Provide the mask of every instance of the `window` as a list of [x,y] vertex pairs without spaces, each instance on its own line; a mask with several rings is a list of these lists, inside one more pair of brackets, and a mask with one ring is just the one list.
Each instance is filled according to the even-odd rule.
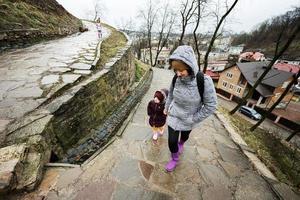
[[226,88],[227,86],[227,82],[223,81],[222,85],[224,85],[222,86]]
[[243,75],[242,75],[239,82],[240,85],[246,85],[247,81],[244,77]]
[[231,83],[229,87],[232,91],[233,88],[233,85]]
[[228,78],[232,78],[233,76],[233,74],[229,72],[228,71],[226,75]]
[[236,89],[237,93],[239,93],[241,92],[241,88],[239,87],[237,87],[237,91]]

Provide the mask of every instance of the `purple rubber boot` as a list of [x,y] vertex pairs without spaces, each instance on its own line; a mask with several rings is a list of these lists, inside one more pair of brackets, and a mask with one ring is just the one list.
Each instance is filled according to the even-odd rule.
[[179,160],[179,154],[178,152],[176,153],[172,153],[171,156],[171,160],[169,161],[165,167],[165,168],[168,172],[172,172],[176,167],[177,164]]
[[179,154],[182,154],[184,149],[184,141],[179,141],[178,144],[178,150]]

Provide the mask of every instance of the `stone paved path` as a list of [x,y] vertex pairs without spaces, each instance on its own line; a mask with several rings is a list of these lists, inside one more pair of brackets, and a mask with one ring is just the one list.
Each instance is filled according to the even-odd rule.
[[[91,64],[95,58],[95,53],[96,47],[99,41],[94,23],[82,22],[88,27],[89,31],[77,34],[64,38],[41,43],[24,49],[21,49],[6,53],[0,55],[0,133],[4,130],[7,124],[11,121],[22,116],[27,112],[34,110],[38,106],[57,91],[68,84],[72,83],[90,72]],[[102,40],[110,34],[108,30],[104,28]],[[0,144],[2,139],[0,138]]]
[[51,185],[51,189],[47,196],[48,200],[61,199],[92,200],[121,199],[136,200],[149,199],[213,199],[220,200],[235,199],[239,200],[268,199],[276,199],[265,180],[255,172],[247,159],[229,137],[226,131],[214,115],[203,122],[201,127],[192,131],[190,140],[186,144],[185,150],[180,159],[180,164],[173,173],[165,173],[164,166],[169,158],[169,152],[167,144],[167,133],[154,145],[151,140],[151,131],[147,123],[146,107],[155,90],[169,86],[172,76],[171,72],[163,69],[154,69],[154,76],[152,86],[143,99],[131,121],[122,136],[115,141],[91,161],[79,167],[71,169],[52,169],[48,170],[39,190],[41,192],[47,183]]

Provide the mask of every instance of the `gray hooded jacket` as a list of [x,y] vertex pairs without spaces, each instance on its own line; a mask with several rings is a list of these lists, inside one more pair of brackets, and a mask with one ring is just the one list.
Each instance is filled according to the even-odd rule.
[[[203,99],[201,102],[201,97],[198,90],[197,81],[195,76],[191,76],[185,77],[178,77],[174,86],[171,84],[168,98],[166,103],[165,108],[168,111],[167,124],[172,128],[179,131],[192,130],[197,124],[205,119],[215,112],[217,104],[217,99],[215,90],[214,85],[212,79],[208,76],[204,74],[204,90]],[[170,60],[180,60],[187,64],[193,71],[195,75],[198,73],[198,67],[195,55],[192,47],[185,45],[178,47],[170,57]]]

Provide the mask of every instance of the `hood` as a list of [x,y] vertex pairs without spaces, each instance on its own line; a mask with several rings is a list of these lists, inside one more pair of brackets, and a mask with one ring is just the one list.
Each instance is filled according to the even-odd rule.
[[195,54],[192,47],[187,45],[181,45],[183,46],[178,46],[174,52],[172,54],[169,59],[170,61],[175,60],[180,60],[187,64],[193,71],[195,76],[198,73],[199,69],[195,55]]

